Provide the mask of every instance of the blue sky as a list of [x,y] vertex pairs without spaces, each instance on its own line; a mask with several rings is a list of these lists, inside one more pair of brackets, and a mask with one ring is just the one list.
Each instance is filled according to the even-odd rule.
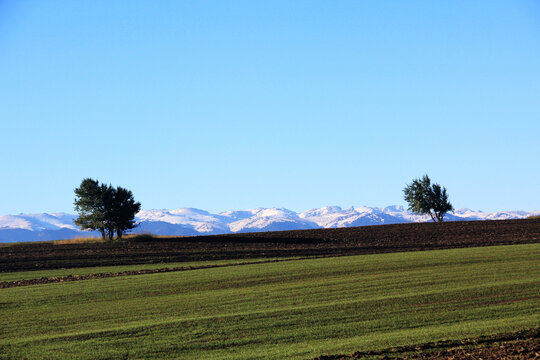
[[85,176],[129,188],[146,209],[192,207],[215,211],[261,207],[285,207],[296,211],[328,205],[381,206],[404,203],[402,189],[409,181],[426,173],[448,189],[453,206],[491,211],[540,209],[540,4],[536,1],[158,1],[1,1],[0,11],[0,214],[73,211],[73,190]]

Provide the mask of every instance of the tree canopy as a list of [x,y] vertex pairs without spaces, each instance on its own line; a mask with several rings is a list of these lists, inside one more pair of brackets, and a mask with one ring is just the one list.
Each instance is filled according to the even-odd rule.
[[403,189],[405,199],[409,205],[408,209],[417,214],[429,214],[434,222],[442,222],[445,214],[448,212],[453,210],[453,205],[449,202],[446,188],[442,187],[438,184],[431,184],[431,181],[427,174],[422,177],[423,178],[415,179]]
[[101,183],[96,180],[89,178],[85,178],[81,183],[79,187],[74,190],[75,194],[74,206],[79,215],[79,217],[73,221],[76,225],[80,226],[82,230],[96,230],[100,232],[103,238],[113,239],[115,232],[119,240],[125,231],[135,228],[137,225],[134,219],[136,213],[140,210],[141,204],[135,201],[131,191],[121,187],[115,187]]

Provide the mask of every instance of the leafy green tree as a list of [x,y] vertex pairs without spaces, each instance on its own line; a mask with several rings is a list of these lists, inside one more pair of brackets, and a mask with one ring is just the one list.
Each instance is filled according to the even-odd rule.
[[135,228],[137,224],[134,219],[135,214],[140,210],[141,205],[139,202],[135,202],[132,192],[119,186],[113,190],[113,196],[114,200],[112,206],[112,217],[117,238],[120,239],[125,231]]
[[100,232],[103,238],[105,238],[105,213],[104,215],[105,208],[102,197],[104,186],[99,184],[97,180],[87,178],[82,181],[80,186],[74,190],[75,194],[75,210],[79,213],[79,217],[73,221],[78,226],[80,226],[82,230],[96,230]]
[[421,178],[415,179],[403,189],[405,199],[409,205],[408,209],[417,214],[429,214],[434,222],[442,222],[445,214],[448,212],[453,210],[453,205],[449,202],[446,188],[442,187],[438,184],[432,184],[430,179],[426,174]]
[[100,232],[103,238],[113,239],[115,233],[117,234],[117,238],[120,239],[125,231],[130,230],[137,226],[134,220],[135,215],[140,209],[140,203],[135,201],[132,192],[122,187],[114,187],[110,185],[101,184],[96,180],[87,178],[82,181],[80,186],[75,189],[75,210],[79,213],[79,217],[73,222],[84,230],[96,230]]

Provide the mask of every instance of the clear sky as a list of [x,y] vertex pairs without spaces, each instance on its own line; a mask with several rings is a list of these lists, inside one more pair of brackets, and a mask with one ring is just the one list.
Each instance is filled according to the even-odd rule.
[[276,1],[5,1],[0,1],[0,214],[73,211],[73,190],[86,177],[129,188],[145,209],[191,207],[214,211],[267,207],[283,207],[298,211],[327,205],[368,206],[405,205],[401,188],[424,173],[447,188],[454,207],[487,211],[540,209],[540,3],[536,1]]

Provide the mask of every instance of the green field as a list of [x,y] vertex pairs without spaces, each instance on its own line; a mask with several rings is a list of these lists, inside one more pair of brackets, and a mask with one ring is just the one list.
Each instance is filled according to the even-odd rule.
[[116,272],[144,270],[165,268],[170,269],[178,267],[198,267],[236,265],[242,265],[247,263],[281,261],[287,261],[297,259],[293,257],[285,257],[281,258],[273,258],[235,259],[213,260],[193,262],[157,263],[150,264],[109,266],[85,267],[80,268],[58,269],[36,270],[29,271],[7,272],[0,273],[0,282],[38,279],[42,277],[62,277],[70,275],[83,275],[101,273],[112,273]]
[[540,244],[369,255],[292,261],[111,278],[0,289],[0,357],[8,359],[32,358],[75,359],[177,358],[182,359],[305,359],[328,353],[345,353],[445,339],[453,339],[511,331],[538,326],[540,319]]

